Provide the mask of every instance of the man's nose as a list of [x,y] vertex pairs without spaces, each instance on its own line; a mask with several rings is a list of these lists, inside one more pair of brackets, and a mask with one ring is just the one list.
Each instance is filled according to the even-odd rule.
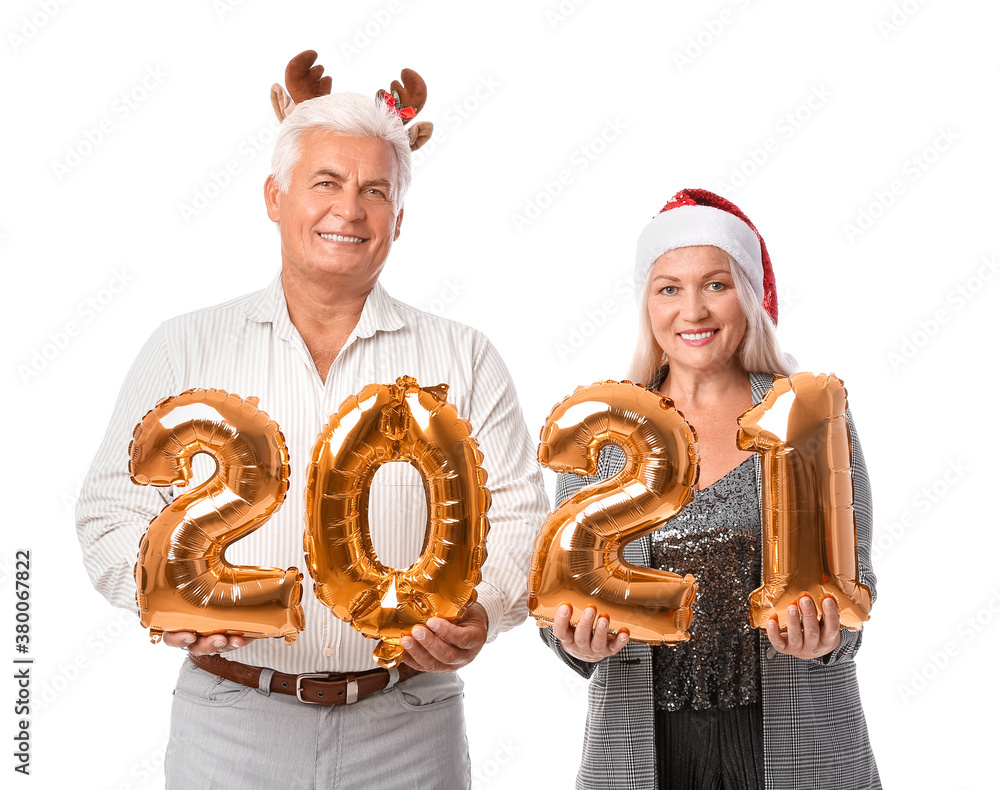
[[350,190],[344,189],[333,200],[330,207],[330,212],[336,216],[349,220],[354,220],[363,219],[365,215],[364,207],[360,195]]

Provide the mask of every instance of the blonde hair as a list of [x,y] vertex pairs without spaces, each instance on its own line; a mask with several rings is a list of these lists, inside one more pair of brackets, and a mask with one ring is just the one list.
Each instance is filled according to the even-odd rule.
[[[762,305],[757,301],[747,276],[729,254],[725,252],[739,300],[747,322],[746,332],[736,352],[743,370],[789,375],[795,371],[795,363],[792,357],[781,350],[777,337],[774,324]],[[649,384],[659,369],[669,361],[654,337],[648,310],[649,291],[655,266],[650,266],[639,292],[640,302],[639,336],[631,364],[626,378],[637,383]]]

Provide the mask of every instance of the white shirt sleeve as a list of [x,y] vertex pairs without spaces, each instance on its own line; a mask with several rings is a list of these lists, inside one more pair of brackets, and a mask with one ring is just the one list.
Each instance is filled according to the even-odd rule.
[[487,558],[482,570],[482,581],[477,588],[478,601],[484,606],[488,616],[488,640],[494,639],[499,632],[514,627],[527,617],[527,579],[534,540],[550,507],[536,455],[536,448],[528,433],[510,374],[493,345],[484,338],[474,365],[470,412],[467,416],[484,457],[482,465],[488,476],[486,486],[491,492],[492,502],[488,515],[490,527],[486,542]]
[[140,540],[150,522],[172,498],[172,490],[132,484],[128,469],[130,444],[134,428],[148,411],[162,398],[175,394],[174,383],[177,379],[171,369],[162,325],[145,344],[126,377],[106,433],[83,485],[76,511],[78,536],[83,553],[85,566],[96,589],[116,606],[136,611],[134,569]]

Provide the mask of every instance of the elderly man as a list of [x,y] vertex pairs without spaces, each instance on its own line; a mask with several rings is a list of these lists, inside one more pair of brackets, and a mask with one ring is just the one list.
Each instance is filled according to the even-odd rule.
[[[448,383],[448,399],[469,422],[484,454],[492,498],[488,552],[476,603],[456,622],[433,618],[404,638],[405,660],[400,670],[372,669],[372,643],[330,613],[304,582],[305,629],[290,647],[280,640],[165,633],[163,642],[189,651],[176,684],[166,765],[167,784],[173,787],[356,787],[459,788],[470,784],[470,770],[457,668],[472,661],[486,642],[525,618],[525,582],[532,538],[548,507],[541,477],[508,372],[493,346],[476,330],[417,310],[391,298],[377,281],[403,221],[403,200],[410,178],[410,140],[393,103],[353,94],[334,94],[299,103],[282,124],[264,191],[268,215],[280,230],[281,272],[265,290],[167,321],[150,337],[127,377],[106,436],[87,479],[78,505],[78,528],[87,567],[97,589],[115,605],[135,610],[134,564],[139,537],[174,492],[131,484],[126,466],[131,429],[158,400],[193,387],[217,388],[260,399],[260,407],[282,428],[290,454],[289,493],[281,509],[262,528],[231,546],[226,559],[235,565],[305,566],[302,544],[307,471],[315,438],[342,401],[369,383],[390,383],[408,374],[424,385]],[[423,487],[414,469],[404,464],[386,464],[372,486],[370,506],[382,530],[372,536],[384,564],[405,568],[419,555],[424,537]],[[345,675],[371,672],[352,705],[331,692],[318,699],[316,688],[345,688]],[[302,675],[319,674],[308,682],[312,701],[295,696]]]

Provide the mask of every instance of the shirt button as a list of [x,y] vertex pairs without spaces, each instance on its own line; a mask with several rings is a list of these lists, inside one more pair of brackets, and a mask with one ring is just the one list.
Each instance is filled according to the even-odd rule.
[[333,655],[334,651],[332,648],[328,647],[324,649],[324,656],[329,657]]

